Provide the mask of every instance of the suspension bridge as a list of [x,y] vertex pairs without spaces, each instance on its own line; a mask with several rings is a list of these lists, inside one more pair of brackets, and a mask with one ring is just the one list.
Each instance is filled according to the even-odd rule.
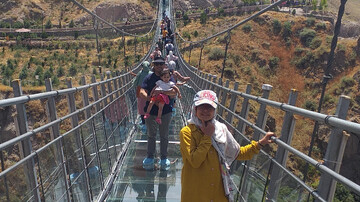
[[[360,125],[346,120],[350,99],[346,96],[339,96],[336,113],[330,115],[311,111],[295,106],[298,95],[297,90],[291,90],[287,104],[268,99],[272,89],[270,84],[262,84],[262,96],[251,95],[252,85],[247,85],[245,90],[241,90],[237,82],[230,87],[230,82],[214,77],[191,66],[180,56],[177,69],[184,75],[192,77],[188,83],[180,87],[183,97],[178,103],[171,121],[169,136],[168,157],[172,162],[169,170],[154,169],[146,171],[142,166],[142,161],[146,156],[147,134],[140,128],[133,78],[129,72],[119,72],[113,77],[109,74],[101,75],[101,81],[96,81],[96,77],[92,76],[91,83],[87,84],[84,76],[81,80],[82,86],[74,87],[71,77],[66,80],[67,88],[59,90],[53,89],[51,79],[45,80],[46,92],[24,96],[20,80],[12,81],[14,97],[0,100],[0,108],[13,107],[16,111],[14,122],[17,133],[16,137],[0,143],[1,164],[0,181],[0,200],[6,201],[180,201],[182,160],[179,145],[178,133],[189,117],[192,100],[196,92],[202,89],[210,89],[216,92],[219,98],[217,119],[226,124],[241,145],[247,144],[250,140],[245,134],[246,129],[254,131],[251,139],[258,140],[264,135],[269,109],[274,110],[283,115],[282,128],[274,139],[277,147],[272,154],[262,150],[254,159],[244,162],[235,162],[230,169],[232,177],[239,188],[235,197],[236,201],[333,201],[337,184],[342,184],[356,196],[360,197],[360,186],[339,174],[342,159],[348,136],[343,132],[359,134]],[[290,146],[299,116],[322,124],[331,130],[330,137],[323,161],[320,162]],[[289,153],[301,160],[320,173],[320,183],[314,187],[308,184],[287,167]],[[149,51],[138,63],[133,65],[131,69],[135,73],[139,71],[141,63],[148,59],[159,37],[158,22],[164,11],[173,21],[172,28],[176,30],[176,23],[172,9],[172,1],[159,1],[157,17],[153,25],[153,40]],[[35,128],[28,125],[28,103],[40,100],[46,107],[47,122]],[[201,44],[205,41],[226,34],[230,35],[230,31],[283,2],[279,1],[263,9],[227,30],[192,44]],[[124,32],[88,10],[75,0],[71,1],[94,17],[94,21],[106,24],[123,35],[138,36]],[[5,164],[5,152],[10,153],[15,151],[21,155],[18,161],[10,166]],[[59,117],[57,103],[64,101],[68,104],[68,113]],[[255,121],[248,117],[251,106],[258,109]],[[40,143],[36,141],[36,136],[49,136],[49,141]],[[60,129],[60,125],[70,121],[71,129],[66,131]],[[181,55],[175,40],[176,54]],[[237,105],[241,105],[241,111],[237,112]],[[177,39],[183,39],[180,35]]]

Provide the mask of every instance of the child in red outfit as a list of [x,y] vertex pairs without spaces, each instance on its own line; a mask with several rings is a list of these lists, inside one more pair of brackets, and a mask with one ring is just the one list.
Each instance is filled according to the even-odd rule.
[[[169,69],[164,69],[161,73],[160,77],[161,79],[156,82],[156,85],[152,90],[150,94],[151,95],[151,99],[144,117],[146,119],[150,117],[150,112],[154,104],[157,104],[159,109],[157,118],[155,119],[158,124],[161,124],[161,121],[162,111],[165,104],[169,104],[169,97],[161,92],[170,90],[173,88],[176,92],[179,98],[181,98],[181,94],[178,88],[175,84],[174,82],[170,81],[171,75]],[[160,90],[160,93],[156,93],[159,92]]]

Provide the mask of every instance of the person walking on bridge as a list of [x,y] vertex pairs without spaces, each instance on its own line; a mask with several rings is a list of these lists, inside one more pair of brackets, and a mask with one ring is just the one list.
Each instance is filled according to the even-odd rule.
[[[170,121],[171,123],[172,106],[168,104],[164,104],[161,119],[161,124],[156,123],[156,118],[158,115],[158,106],[155,105],[151,108],[150,115],[145,121],[147,128],[148,141],[147,144],[147,157],[143,161],[143,167],[146,169],[153,169],[155,161],[156,141],[156,136],[157,130],[159,130],[160,138],[160,159],[158,163],[161,169],[168,169],[170,165],[170,162],[167,158],[168,138]],[[147,100],[144,110],[146,110],[149,104],[150,98],[151,98],[150,93],[155,86],[157,81],[161,79],[160,77],[161,73],[166,66],[165,61],[162,57],[156,57],[153,61],[153,73],[148,75],[144,80],[141,87],[140,92],[141,97]],[[158,93],[162,93],[168,96],[175,97],[176,93],[174,89],[167,91],[163,92],[159,92],[155,91],[154,94]],[[171,78],[170,81],[175,82],[173,78]]]
[[145,77],[149,74],[150,74],[150,70],[149,68],[150,64],[148,61],[144,61],[142,64],[142,70],[137,74],[133,84],[136,86],[136,94],[137,100],[138,114],[140,115],[144,131],[145,131],[146,126],[145,125],[145,121],[144,117],[145,113],[144,109],[146,102],[146,100],[142,99],[140,95],[140,92],[141,86]]
[[227,128],[225,124],[221,123],[215,119],[216,111],[218,100],[216,93],[210,90],[203,90],[196,93],[193,100],[191,116],[187,126],[181,129],[180,134],[180,148],[183,160],[183,165],[181,177],[181,202],[188,202],[193,201],[200,202],[211,201],[218,202],[233,201],[234,193],[231,192],[236,190],[236,186],[230,177],[229,170],[230,166],[234,160],[249,160],[260,151],[261,147],[272,142],[271,137],[276,135],[269,131],[263,138],[258,141],[252,141],[248,145],[241,147],[234,138]]

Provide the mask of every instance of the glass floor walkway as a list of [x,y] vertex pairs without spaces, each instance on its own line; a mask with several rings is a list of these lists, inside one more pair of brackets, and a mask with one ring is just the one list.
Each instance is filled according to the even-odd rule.
[[[177,109],[172,118],[170,126],[168,152],[168,158],[171,162],[170,169],[166,171],[160,170],[160,169],[156,162],[154,170],[145,170],[142,166],[142,161],[147,155],[147,135],[141,130],[141,126],[140,124],[132,142],[131,142],[123,163],[119,170],[118,175],[113,184],[111,191],[105,201],[123,201],[127,202],[138,201],[180,201],[181,187],[181,177],[182,161],[179,142],[179,132],[184,125],[179,109]],[[159,151],[160,145],[159,138],[159,134],[157,134],[156,153],[158,160],[160,152]]]

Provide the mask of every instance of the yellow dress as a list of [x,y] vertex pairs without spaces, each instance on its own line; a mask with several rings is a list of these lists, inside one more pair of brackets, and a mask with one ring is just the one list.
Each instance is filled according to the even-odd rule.
[[[181,201],[184,202],[224,202],[228,201],[224,191],[220,170],[220,164],[217,152],[212,145],[210,137],[203,134],[204,133],[193,124],[184,127],[180,132],[180,145],[183,162],[183,165],[181,179]],[[259,153],[260,148],[257,142],[253,141],[250,144],[240,148],[240,152],[236,160],[248,160],[252,158],[254,154]]]

